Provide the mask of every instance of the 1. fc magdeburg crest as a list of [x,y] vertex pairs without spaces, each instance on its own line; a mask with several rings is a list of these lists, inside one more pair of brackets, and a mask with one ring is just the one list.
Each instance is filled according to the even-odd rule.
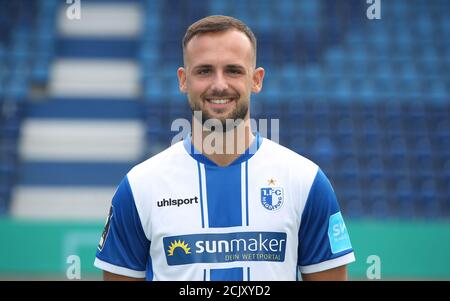
[[261,188],[261,202],[264,207],[268,210],[273,211],[280,209],[284,201],[283,188],[279,187],[269,187],[265,188]]

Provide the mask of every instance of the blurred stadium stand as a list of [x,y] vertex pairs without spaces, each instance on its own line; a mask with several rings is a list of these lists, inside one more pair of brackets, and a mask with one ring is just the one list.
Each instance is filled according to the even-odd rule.
[[280,118],[280,143],[317,162],[331,178],[345,213],[354,218],[409,219],[448,218],[450,214],[449,176],[450,154],[448,133],[450,133],[450,44],[445,37],[450,33],[450,21],[444,13],[450,9],[449,1],[384,1],[382,21],[368,21],[365,14],[366,6],[365,1],[317,1],[208,1],[209,5],[184,0],[164,1],[145,1],[147,9],[139,58],[142,70],[143,98],[147,105],[148,140],[152,154],[168,146],[170,142],[167,137],[171,121],[177,116],[190,116],[184,96],[179,94],[173,72],[182,62],[180,43],[186,27],[200,17],[211,14],[222,14],[235,16],[243,20],[254,30],[259,42],[258,64],[267,70],[263,92],[253,98],[252,107],[253,118]]
[[0,0],[0,97],[1,104],[0,175],[0,212],[14,216],[53,218],[92,218],[104,215],[115,186],[132,165],[168,147],[174,134],[169,129],[174,118],[191,118],[185,96],[178,91],[176,70],[182,63],[181,40],[187,26],[204,16],[212,14],[232,15],[243,20],[254,30],[259,42],[258,64],[267,70],[263,92],[252,99],[252,118],[280,118],[280,143],[317,162],[332,181],[346,216],[354,218],[399,219],[433,219],[450,217],[450,24],[450,2],[445,0],[383,1],[382,20],[367,20],[365,1],[351,0],[339,3],[333,0],[312,1],[230,0],[191,1],[187,0],[83,1],[82,22],[65,18],[66,1],[46,0]]
[[1,84],[2,116],[0,209],[15,218],[53,219],[64,220],[103,219],[117,184],[130,167],[143,159],[143,148],[145,141],[142,103],[138,101],[139,93],[139,72],[136,54],[142,19],[138,1],[83,1],[83,21],[66,18],[67,4],[63,1],[51,0],[31,1],[1,1],[2,37],[0,47],[2,80]]

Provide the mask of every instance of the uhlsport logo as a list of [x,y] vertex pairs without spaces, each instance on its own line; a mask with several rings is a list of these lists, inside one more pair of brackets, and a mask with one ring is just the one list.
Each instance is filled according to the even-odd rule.
[[264,207],[265,208],[272,211],[275,211],[280,209],[283,203],[284,198],[283,193],[283,188],[279,187],[268,187],[266,188],[261,188],[261,202]]
[[283,262],[285,258],[286,242],[286,233],[276,232],[238,232],[234,233],[208,234],[193,234],[167,237],[163,238],[163,245],[165,252],[168,265],[179,265],[197,263],[221,263],[239,261],[268,261]]
[[181,198],[175,199],[169,198],[167,199],[163,198],[163,200],[157,202],[157,206],[160,207],[171,206],[175,206],[179,207],[183,205],[197,204],[199,203],[198,198],[196,195],[195,197],[187,198]]

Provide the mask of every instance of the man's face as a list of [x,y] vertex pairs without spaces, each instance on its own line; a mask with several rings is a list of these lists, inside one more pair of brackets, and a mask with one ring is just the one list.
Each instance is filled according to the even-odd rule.
[[179,68],[178,73],[181,91],[187,94],[192,111],[202,111],[202,122],[208,119],[219,119],[225,127],[225,119],[241,119],[245,120],[249,118],[248,110],[251,92],[258,93],[261,89],[264,72],[262,68],[255,69],[255,58],[251,42],[245,34],[236,30],[229,30],[221,32],[200,34],[193,37],[189,42],[185,50],[185,68]]

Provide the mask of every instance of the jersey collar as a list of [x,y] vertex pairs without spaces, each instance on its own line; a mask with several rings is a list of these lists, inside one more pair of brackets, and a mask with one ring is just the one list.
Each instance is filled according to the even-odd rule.
[[[204,164],[214,166],[221,167],[212,161],[195,148],[193,144],[192,145],[192,141],[191,132],[184,138],[183,143],[184,147],[188,154],[192,157],[197,161]],[[259,133],[259,132],[254,133],[255,137],[254,141],[252,143],[248,149],[241,155],[235,159],[232,163],[227,166],[239,164],[250,159],[254,155],[261,145],[263,140]]]

